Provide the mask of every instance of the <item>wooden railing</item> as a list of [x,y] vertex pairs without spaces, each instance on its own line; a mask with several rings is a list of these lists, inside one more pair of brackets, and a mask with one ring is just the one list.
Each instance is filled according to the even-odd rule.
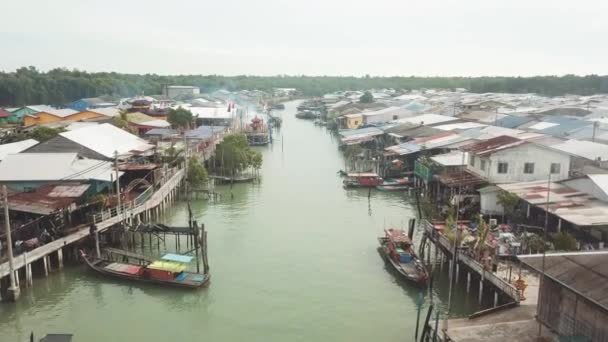
[[[508,296],[518,303],[520,302],[519,297],[519,292],[515,287],[505,280],[501,278],[494,273],[485,269],[480,263],[466,254],[462,253],[458,253],[458,260],[467,266],[473,271],[479,274],[484,279],[489,281]],[[453,249],[453,243],[444,235],[435,230],[432,224],[427,221],[424,225],[424,229],[430,238],[446,250],[452,253]]]

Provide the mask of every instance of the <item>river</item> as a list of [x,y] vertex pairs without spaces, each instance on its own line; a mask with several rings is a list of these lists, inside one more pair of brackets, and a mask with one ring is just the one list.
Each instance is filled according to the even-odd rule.
[[[421,290],[399,279],[387,268],[377,252],[377,238],[385,226],[406,226],[408,218],[415,216],[415,209],[405,193],[387,193],[372,191],[370,199],[366,190],[344,190],[336,173],[345,163],[334,139],[325,129],[294,117],[296,102],[290,102],[282,112],[283,124],[280,132],[276,133],[274,145],[261,148],[264,160],[261,183],[217,187],[224,197],[219,201],[195,200],[192,205],[197,220],[205,224],[209,235],[209,255],[212,277],[210,287],[197,291],[186,291],[119,282],[99,277],[89,272],[81,265],[71,265],[49,276],[34,278],[34,289],[24,289],[20,300],[14,304],[0,303],[0,341],[25,341],[32,330],[37,334],[67,332],[74,333],[74,342],[139,341],[247,341],[251,342],[298,341],[412,341],[416,318],[416,300]],[[456,317],[476,311],[477,305],[457,286],[453,301],[452,317]],[[165,217],[166,224],[187,225],[187,207],[179,202]],[[435,299],[447,302],[445,271],[436,275]]]

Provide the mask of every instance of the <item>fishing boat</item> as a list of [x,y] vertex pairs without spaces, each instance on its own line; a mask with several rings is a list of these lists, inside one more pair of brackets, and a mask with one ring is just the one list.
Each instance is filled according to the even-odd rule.
[[378,174],[369,172],[371,173],[348,173],[343,181],[344,187],[349,188],[363,187],[365,188],[376,187],[383,184],[383,180]]
[[187,265],[194,259],[192,256],[173,254],[169,253],[162,256],[160,260],[153,261],[143,265],[112,261],[112,260],[88,256],[84,251],[80,250],[80,254],[89,268],[102,275],[121,279],[161,285],[185,288],[200,288],[208,284],[210,279],[210,275],[190,272],[186,271]]
[[428,273],[426,268],[417,256],[411,238],[407,236],[403,230],[397,229],[389,229],[385,231],[385,236],[378,238],[380,244],[379,251],[383,258],[392,265],[394,269],[402,275],[406,279],[420,285],[424,285],[428,278]]

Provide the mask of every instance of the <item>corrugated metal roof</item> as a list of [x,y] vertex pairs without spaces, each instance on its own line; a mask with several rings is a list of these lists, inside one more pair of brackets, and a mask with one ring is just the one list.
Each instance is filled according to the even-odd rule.
[[522,125],[526,123],[534,120],[535,119],[531,117],[523,116],[505,115],[504,117],[496,121],[496,126],[508,128],[515,128]]
[[36,116],[40,113],[47,113],[52,115],[58,117],[64,118],[78,113],[78,111],[71,109],[67,108],[63,109],[57,109],[50,107],[45,110],[33,114],[30,116]]
[[0,145],[0,160],[2,160],[9,154],[15,154],[23,151],[39,143],[37,140],[31,139],[26,140],[20,141],[18,142]]
[[60,197],[77,198],[83,195],[87,191],[90,186],[89,184],[80,184],[76,185],[60,185],[53,187],[51,191],[48,194],[49,197]]
[[437,155],[431,157],[431,160],[442,166],[462,166],[467,164],[468,158],[468,152],[454,151],[444,154]]
[[100,114],[105,116],[112,117],[119,116],[121,111],[117,108],[113,107],[105,107],[107,108],[102,108],[88,109],[88,111]]
[[437,126],[434,127],[441,130],[449,131],[456,130],[464,130],[474,128],[485,127],[489,125],[479,123],[471,122],[463,122],[461,123],[456,123]]
[[145,133],[145,135],[149,135],[168,136],[179,134],[179,132],[178,131],[174,129],[164,128],[153,128],[155,129],[151,129]]
[[106,181],[110,181],[112,173],[112,162],[89,159],[78,159],[77,153],[22,153],[20,154],[11,154],[7,155],[0,165],[0,181],[14,182],[19,181],[46,181],[69,180],[86,180],[93,179]]
[[527,142],[514,137],[503,135],[494,138],[464,146],[461,149],[464,151],[470,152],[476,155],[483,155],[506,149],[526,143]]
[[[548,253],[544,259],[544,274],[566,287],[570,289],[606,310],[608,310],[608,266],[608,251],[598,251],[594,252]],[[535,255],[519,255],[518,258],[525,264],[539,272],[543,272],[543,254],[537,254]]]
[[87,127],[71,131],[60,133],[60,135],[74,142],[98,153],[108,158],[114,158],[115,150],[120,155],[132,154],[134,152],[144,152],[152,149],[153,145],[138,137],[110,124],[103,124],[93,127]]
[[573,140],[568,140],[560,144],[548,146],[554,149],[573,155],[595,161],[599,159],[600,160],[604,161],[608,160],[608,145],[591,142],[587,141]]
[[400,123],[409,123],[421,125],[430,125],[453,121],[458,120],[458,118],[437,114],[423,114],[416,116],[395,120],[395,122]]
[[567,186],[563,184],[554,182],[550,183],[549,196],[547,200],[547,188],[548,184],[546,180],[537,181],[505,184],[497,184],[502,190],[516,194],[519,198],[544,210],[548,200],[549,203],[549,212],[576,225],[581,226],[608,225],[608,204],[595,198],[593,195],[582,192]]

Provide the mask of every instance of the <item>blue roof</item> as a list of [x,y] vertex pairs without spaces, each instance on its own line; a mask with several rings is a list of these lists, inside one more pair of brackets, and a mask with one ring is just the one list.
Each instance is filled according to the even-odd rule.
[[168,253],[168,254],[163,255],[161,259],[166,261],[170,261],[183,263],[187,263],[191,262],[194,258],[191,256]]
[[495,125],[499,127],[512,128],[516,128],[524,124],[534,120],[534,118],[525,116],[520,116],[506,115],[506,116],[498,120],[497,120]]
[[560,116],[552,116],[545,118],[544,122],[548,122],[560,124],[557,126],[549,127],[539,131],[540,133],[547,134],[555,136],[566,136],[570,133],[579,129],[586,126],[590,126],[593,124],[591,122]]
[[380,128],[374,127],[365,127],[367,128],[354,129],[350,129],[340,130],[339,133],[341,136],[345,137],[353,135],[360,135],[372,133],[375,134],[382,134],[383,132]]

